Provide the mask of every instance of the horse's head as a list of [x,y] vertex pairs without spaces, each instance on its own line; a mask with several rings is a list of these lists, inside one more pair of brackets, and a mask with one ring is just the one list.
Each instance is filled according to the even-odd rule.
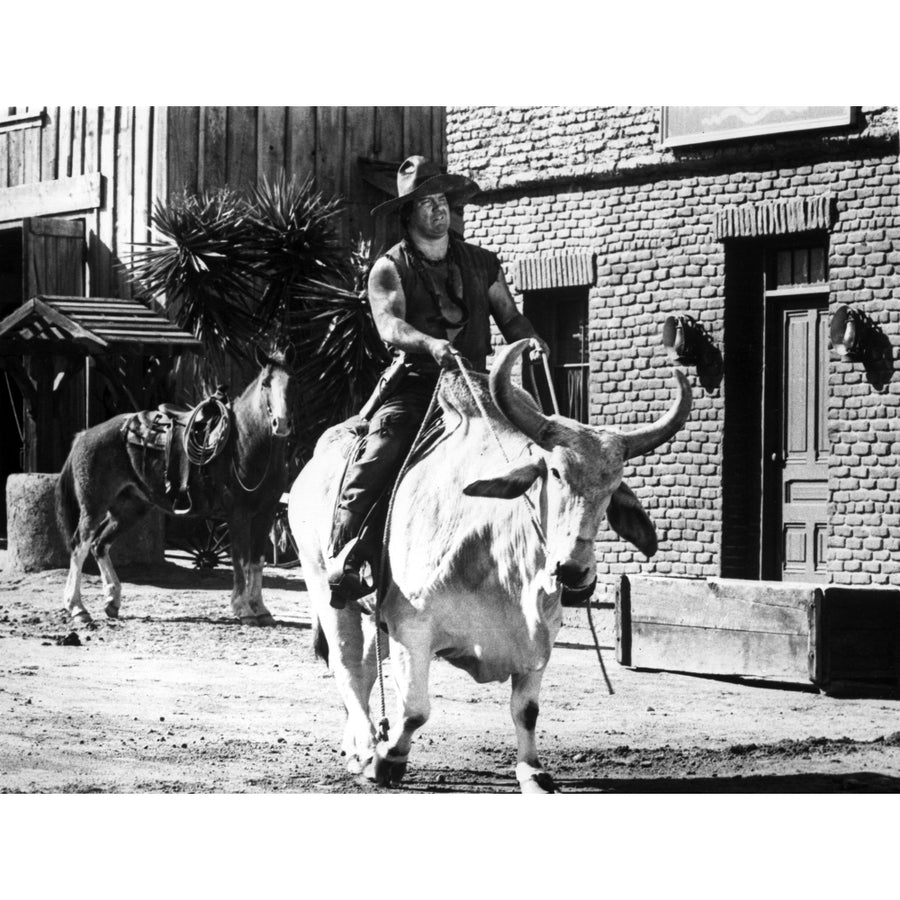
[[258,381],[260,394],[260,400],[274,437],[288,437],[293,430],[294,363],[293,350],[281,351],[274,351],[268,354],[258,349],[256,356],[261,369]]

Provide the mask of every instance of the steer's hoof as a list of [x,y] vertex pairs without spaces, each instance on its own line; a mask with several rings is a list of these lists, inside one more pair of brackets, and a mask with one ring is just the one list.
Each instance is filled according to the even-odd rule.
[[119,605],[114,603],[111,601],[105,605],[105,612],[108,617],[114,619],[119,619]]
[[370,756],[363,758],[353,753],[348,759],[346,768],[349,774],[361,777],[372,764],[372,757]]
[[266,612],[257,616],[257,625],[264,627],[272,627],[276,625],[276,621],[271,613]]
[[381,787],[388,787],[394,784],[399,784],[406,772],[407,766],[407,756],[391,755],[380,750],[376,749],[373,759],[365,769],[364,776],[370,781]]
[[520,780],[520,789],[523,794],[551,794],[557,792],[555,784],[552,777],[546,772],[541,771],[534,773],[528,777]]
[[257,626],[259,625],[259,617],[254,614],[240,616],[240,621],[242,625]]
[[90,614],[85,608],[79,611],[70,613],[70,616],[73,624],[80,625],[89,626],[93,624],[93,620]]

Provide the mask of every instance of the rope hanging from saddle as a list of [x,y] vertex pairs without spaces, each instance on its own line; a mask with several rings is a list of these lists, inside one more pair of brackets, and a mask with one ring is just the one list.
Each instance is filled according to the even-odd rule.
[[231,428],[231,417],[228,408],[221,398],[222,394],[218,392],[197,405],[192,411],[185,425],[182,440],[184,451],[191,464],[199,466],[207,465],[221,453],[229,437]]

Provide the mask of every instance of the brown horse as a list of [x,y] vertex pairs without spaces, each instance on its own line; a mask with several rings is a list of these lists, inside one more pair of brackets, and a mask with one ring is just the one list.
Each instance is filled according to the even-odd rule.
[[[202,466],[191,465],[187,483],[191,504],[188,515],[226,519],[230,534],[234,581],[231,602],[234,614],[245,624],[271,625],[275,622],[262,600],[262,575],[266,540],[281,496],[286,487],[285,438],[292,433],[293,373],[283,353],[257,357],[262,371],[225,413],[231,420],[219,454]],[[88,624],[92,619],[81,599],[81,570],[89,552],[95,556],[101,575],[108,617],[118,617],[122,590],[109,556],[109,547],[119,534],[131,527],[154,506],[171,515],[174,501],[163,451],[138,447],[129,442],[129,424],[135,414],[122,414],[77,434],[56,486],[56,501],[59,524],[71,551],[70,567],[63,600],[73,619]]]

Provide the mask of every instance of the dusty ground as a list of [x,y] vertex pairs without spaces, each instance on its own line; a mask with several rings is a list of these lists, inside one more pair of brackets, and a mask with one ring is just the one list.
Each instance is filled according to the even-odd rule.
[[[343,715],[330,675],[312,653],[305,593],[298,569],[270,569],[265,581],[267,600],[279,623],[274,629],[244,628],[228,617],[229,574],[222,570],[203,575],[172,561],[156,571],[123,570],[122,619],[103,619],[98,578],[87,575],[84,596],[100,623],[94,630],[78,629],[80,644],[63,643],[72,630],[61,608],[63,569],[23,576],[0,571],[0,792],[370,792],[377,790],[346,773],[338,751]],[[587,629],[565,628],[544,682],[539,730],[545,763],[564,792],[897,792],[900,786],[900,700],[871,698],[837,699],[809,690],[746,684],[667,673],[635,672],[617,666],[607,621],[599,631],[602,652],[615,692],[609,696]],[[399,792],[514,792],[514,736],[508,713],[508,685],[478,686],[463,673],[441,662],[433,666],[433,715],[414,746],[409,773]]]

